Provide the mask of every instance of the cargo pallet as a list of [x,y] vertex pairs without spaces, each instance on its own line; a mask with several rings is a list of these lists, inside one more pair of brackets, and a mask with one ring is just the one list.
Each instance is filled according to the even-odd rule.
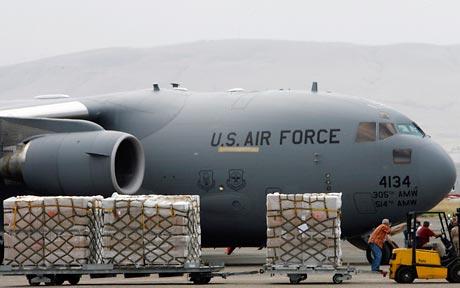
[[216,272],[223,270],[224,266],[216,265],[206,265],[172,266],[115,266],[111,264],[86,264],[81,266],[69,267],[13,267],[9,265],[4,265],[0,266],[0,275],[5,276],[14,276],[25,275],[28,281],[31,286],[37,286],[43,283],[46,285],[61,285],[66,281],[73,285],[78,285],[82,275],[88,275],[92,278],[102,278],[115,277],[118,275],[123,274],[125,278],[146,277],[152,274],[157,274],[161,277],[166,277],[181,276],[188,273],[189,280],[195,284],[208,284],[213,277],[217,276],[224,277]]
[[331,265],[325,266],[306,265],[298,264],[291,264],[289,265],[265,265],[263,269],[265,273],[269,273],[272,277],[276,274],[286,274],[289,278],[290,284],[298,284],[302,281],[307,279],[308,274],[332,274],[332,282],[336,284],[341,284],[345,280],[352,280],[352,274],[356,274],[360,272],[356,268],[348,266],[341,266],[335,267]]

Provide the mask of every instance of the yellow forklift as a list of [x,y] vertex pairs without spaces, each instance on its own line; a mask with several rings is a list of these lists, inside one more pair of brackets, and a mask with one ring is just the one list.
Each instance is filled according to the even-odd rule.
[[[408,235],[407,248],[397,248],[392,251],[392,255],[390,261],[390,266],[389,277],[399,283],[411,283],[416,279],[445,279],[452,283],[460,283],[460,258],[452,240],[451,234],[448,228],[448,221],[445,212],[409,212],[407,215],[407,229]],[[441,257],[437,251],[417,247],[417,238],[416,234],[418,221],[416,220],[421,216],[433,216],[438,218],[441,226],[440,239],[445,247],[445,256]],[[460,220],[460,209],[457,209],[456,217]]]

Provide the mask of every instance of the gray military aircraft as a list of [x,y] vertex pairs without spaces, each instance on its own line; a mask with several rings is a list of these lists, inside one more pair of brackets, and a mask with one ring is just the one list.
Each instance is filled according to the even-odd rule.
[[385,217],[396,223],[402,221],[408,211],[430,209],[451,191],[456,179],[456,171],[452,160],[444,150],[424,133],[418,125],[406,116],[383,105],[366,100],[329,93],[318,92],[315,84],[312,91],[247,91],[236,89],[220,93],[194,93],[176,85],[171,89],[164,89],[155,84],[152,89],[81,98],[61,97],[45,97],[23,102],[4,103],[0,112],[2,155],[0,162],[2,179],[2,198],[20,194],[69,195],[99,194],[107,196],[115,191],[119,193],[197,194],[201,196],[202,244],[206,247],[265,246],[265,199],[267,192],[293,193],[343,191],[342,234],[354,245],[365,249],[365,235]]

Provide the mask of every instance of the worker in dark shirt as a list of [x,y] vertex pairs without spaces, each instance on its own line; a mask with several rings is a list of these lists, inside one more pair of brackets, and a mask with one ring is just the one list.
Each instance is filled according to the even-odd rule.
[[444,256],[445,250],[444,246],[442,244],[438,243],[430,243],[430,237],[440,237],[441,235],[440,233],[436,233],[432,231],[429,227],[430,226],[430,222],[428,221],[424,221],[422,226],[416,231],[417,241],[417,247],[429,249],[434,249],[439,253],[441,257]]

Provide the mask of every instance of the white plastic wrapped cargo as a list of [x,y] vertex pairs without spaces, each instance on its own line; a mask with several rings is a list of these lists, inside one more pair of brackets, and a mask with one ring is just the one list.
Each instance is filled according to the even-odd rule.
[[195,265],[199,264],[201,253],[201,238],[199,210],[199,196],[185,195],[181,196],[143,195],[132,196],[115,194],[111,197],[103,200],[104,218],[103,254],[104,262],[120,266],[127,266],[131,265],[142,266],[158,265],[173,266]]
[[4,263],[14,266],[38,266],[42,267],[59,266],[77,266],[92,263],[102,263],[102,205],[102,196],[84,197],[70,197],[60,196],[54,197],[20,196],[4,199],[4,240],[5,250]]
[[276,193],[267,195],[267,264],[272,265],[287,265],[294,264],[320,266],[325,265],[330,265],[337,266],[341,265],[340,224],[341,193],[318,193],[296,194],[282,194]]

